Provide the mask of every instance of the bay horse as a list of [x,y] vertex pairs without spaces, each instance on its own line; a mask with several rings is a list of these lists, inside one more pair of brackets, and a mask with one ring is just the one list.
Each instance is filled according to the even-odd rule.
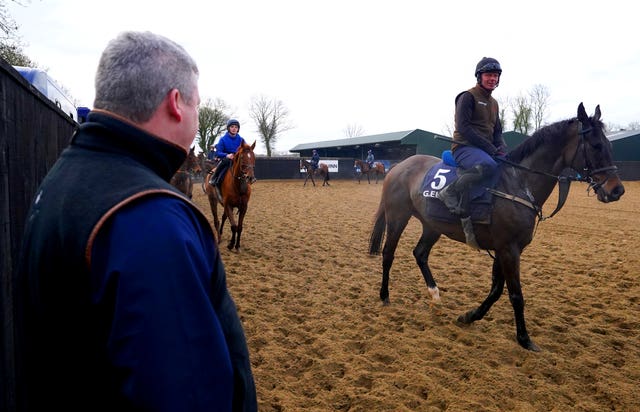
[[306,173],[306,177],[303,186],[304,187],[310,178],[314,187],[315,186],[315,182],[313,177],[314,173],[320,175],[323,179],[323,186],[327,185],[327,186],[331,185],[329,183],[330,178],[328,165],[324,163],[319,163],[318,168],[314,171],[311,163],[304,159],[300,159],[300,169],[305,169]]
[[[243,224],[251,194],[251,186],[255,181],[255,157],[254,150],[256,142],[251,145],[245,143],[241,144],[235,153],[231,164],[225,174],[220,187],[222,199],[219,199],[214,186],[210,184],[210,176],[216,168],[213,168],[203,180],[203,190],[207,194],[213,217],[215,230],[221,239],[225,222],[227,218],[231,227],[231,237],[227,245],[228,250],[240,251],[240,242],[243,229]],[[217,206],[220,202],[223,210],[221,219],[218,218]],[[237,220],[235,219],[233,213],[237,209]]]
[[357,174],[358,182],[359,184],[363,174],[366,174],[369,185],[370,183],[370,174],[374,173],[376,178],[375,181],[376,185],[378,182],[379,176],[385,177],[385,165],[379,162],[374,162],[373,167],[370,167],[368,163],[362,160],[356,159],[354,163],[354,168],[359,168],[360,172]]
[[193,175],[196,174],[201,173],[201,168],[196,155],[195,154],[195,149],[191,148],[184,162],[172,177],[169,184],[171,184],[186,195],[190,199],[192,198],[193,190]]
[[[599,104],[590,118],[580,102],[576,118],[560,121],[541,128],[511,151],[502,162],[499,180],[494,189],[488,189],[492,195],[493,204],[487,224],[474,223],[477,245],[493,258],[491,287],[488,295],[481,304],[458,317],[458,323],[467,324],[482,319],[503,292],[506,283],[515,318],[517,342],[525,349],[536,351],[541,350],[530,338],[525,325],[524,302],[520,279],[520,262],[522,250],[532,241],[536,225],[541,221],[553,216],[564,204],[571,180],[588,183],[588,192],[593,190],[600,202],[606,203],[619,200],[624,193],[624,188],[612,159],[612,146],[605,136]],[[385,305],[389,304],[389,277],[398,241],[410,218],[414,215],[422,224],[422,235],[412,252],[434,303],[440,300],[439,291],[428,264],[430,251],[442,234],[464,244],[465,238],[459,218],[451,222],[429,218],[428,209],[437,207],[440,200],[430,196],[423,186],[423,181],[428,170],[441,161],[437,157],[425,155],[414,155],[401,162],[387,174],[369,242],[369,254],[378,255],[386,231],[386,240],[382,249],[382,280],[379,297]],[[542,207],[557,184],[560,192],[557,208],[548,216],[542,216]]]

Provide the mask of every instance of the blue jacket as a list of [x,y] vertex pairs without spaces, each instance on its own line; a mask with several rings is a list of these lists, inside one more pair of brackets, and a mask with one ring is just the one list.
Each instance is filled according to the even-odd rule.
[[314,153],[311,158],[311,163],[314,168],[317,168],[320,160],[320,157],[318,153]]
[[21,368],[24,372],[30,410],[108,410],[191,411],[232,410],[255,411],[258,407],[245,336],[235,305],[227,289],[225,271],[208,218],[168,181],[184,160],[185,151],[100,111],[92,111],[42,183],[29,212],[18,270],[24,293],[19,306],[21,313],[17,344],[24,348]]
[[228,132],[219,139],[216,148],[216,157],[226,157],[230,153],[235,153],[245,140],[238,134],[233,138]]

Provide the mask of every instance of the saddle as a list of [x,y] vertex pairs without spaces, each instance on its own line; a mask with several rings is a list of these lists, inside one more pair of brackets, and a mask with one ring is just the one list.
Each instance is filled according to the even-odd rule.
[[[460,217],[451,213],[441,200],[437,198],[438,192],[448,185],[454,182],[458,178],[457,165],[452,155],[450,150],[445,150],[442,155],[442,161],[434,165],[426,172],[422,186],[422,194],[426,199],[426,211],[428,216],[433,219],[453,223],[460,221]],[[493,206],[494,196],[488,191],[489,187],[485,184],[480,184],[473,187],[469,190],[469,211],[472,222],[480,224],[490,224],[491,220],[491,213]]]

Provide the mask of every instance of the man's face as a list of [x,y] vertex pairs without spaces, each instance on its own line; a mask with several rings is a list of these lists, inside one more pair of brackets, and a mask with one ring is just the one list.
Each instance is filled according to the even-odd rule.
[[184,114],[183,131],[181,138],[184,147],[190,147],[192,144],[198,130],[199,124],[199,111],[200,97],[198,88],[196,84],[192,100],[188,102],[185,96],[181,96],[185,106]]
[[493,91],[497,86],[499,81],[500,75],[499,73],[495,72],[487,72],[481,74],[481,87],[489,91]]

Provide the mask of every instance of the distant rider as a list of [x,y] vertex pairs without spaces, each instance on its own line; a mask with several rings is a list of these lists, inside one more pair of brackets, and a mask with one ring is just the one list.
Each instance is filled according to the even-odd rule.
[[369,148],[367,158],[366,157],[366,162],[371,170],[373,168],[374,160],[374,155],[371,148],[370,150]]
[[313,149],[312,154],[311,160],[310,162],[313,170],[315,171],[319,166],[320,157],[316,149]]
[[219,196],[217,197],[221,198],[220,184],[224,178],[226,172],[232,162],[235,153],[242,144],[245,143],[244,139],[238,134],[240,127],[239,121],[235,119],[230,119],[227,123],[227,133],[221,137],[216,145],[216,157],[220,160],[213,174],[210,179],[210,184],[214,186]]

